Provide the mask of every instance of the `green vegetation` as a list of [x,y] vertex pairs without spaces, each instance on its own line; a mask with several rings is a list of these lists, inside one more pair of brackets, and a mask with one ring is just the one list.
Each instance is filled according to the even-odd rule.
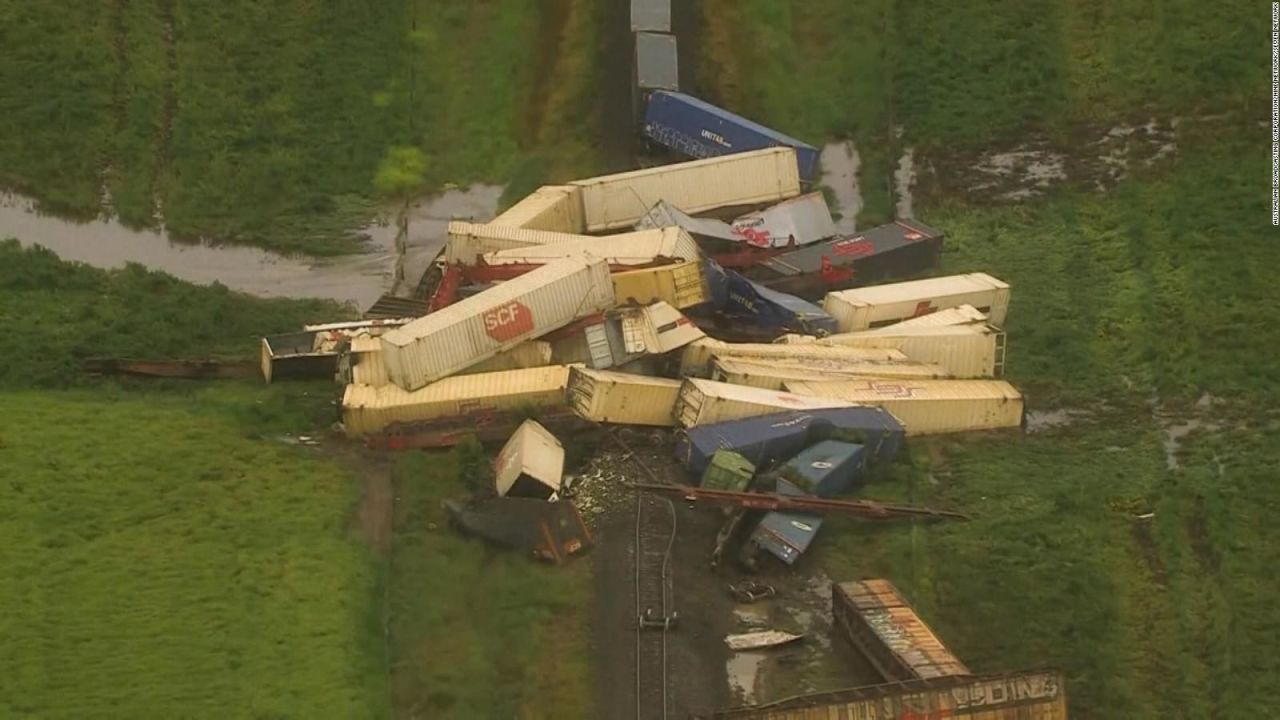
[[980,147],[1011,147],[1034,132],[1044,134],[1072,151],[1072,141],[1083,127],[1209,113],[1246,113],[1262,99],[1255,93],[1257,68],[1264,67],[1263,45],[1245,40],[1246,28],[1256,21],[1256,5],[1240,0],[1206,5],[1185,0],[1155,5],[1140,0],[1003,3],[996,0],[943,4],[887,0],[782,2],[778,0],[709,0],[701,4],[705,33],[699,77],[701,90],[715,101],[811,142],[852,137],[863,159],[861,187],[866,205],[858,224],[867,227],[891,218],[893,207],[888,179],[904,146],[912,145],[935,157]]
[[580,0],[561,0],[540,9],[528,2],[452,3],[424,0],[374,3],[327,2],[286,7],[243,0],[210,3],[175,0],[80,4],[74,7],[0,0],[0,45],[6,48],[0,83],[0,184],[34,194],[52,209],[82,217],[98,213],[104,187],[115,211],[127,224],[152,225],[159,211],[172,233],[323,255],[356,249],[354,230],[374,215],[374,179],[390,147],[415,147],[426,159],[423,189],[505,180],[532,156],[551,158],[546,172],[561,178],[594,168],[593,105],[596,4]]
[[122,357],[146,359],[187,358],[257,358],[257,340],[261,335],[298,330],[303,324],[341,319],[347,311],[326,301],[266,301],[231,291],[222,286],[198,287],[133,264],[122,270],[107,272],[81,264],[65,263],[43,248],[22,249],[15,240],[0,241],[0,317],[16,347],[23,347],[0,366],[0,387],[60,386],[77,380],[79,363],[87,357]]
[[386,714],[381,644],[362,631],[376,596],[377,575],[364,546],[347,536],[347,520],[357,493],[349,475],[318,454],[273,441],[248,441],[235,417],[177,394],[25,391],[0,394],[5,413],[0,418],[0,565],[4,570],[0,627],[7,647],[0,664],[0,714],[15,717],[368,717]]
[[452,453],[416,453],[397,456],[394,476],[396,501],[396,538],[391,560],[390,613],[392,706],[403,716],[453,717],[592,718],[585,607],[590,593],[590,565],[581,561],[564,567],[545,567],[509,551],[489,549],[478,541],[465,539],[450,530],[442,501],[467,495],[468,483],[476,474],[477,453],[460,448]]

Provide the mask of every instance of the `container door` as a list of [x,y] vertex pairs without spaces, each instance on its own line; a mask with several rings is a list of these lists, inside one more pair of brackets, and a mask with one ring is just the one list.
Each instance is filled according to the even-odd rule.
[[598,369],[606,369],[613,366],[613,356],[605,324],[588,326],[585,330],[585,336],[587,341],[591,367]]
[[627,354],[642,353],[648,351],[648,344],[646,340],[646,324],[643,316],[636,315],[627,317],[622,320],[622,331],[625,350]]

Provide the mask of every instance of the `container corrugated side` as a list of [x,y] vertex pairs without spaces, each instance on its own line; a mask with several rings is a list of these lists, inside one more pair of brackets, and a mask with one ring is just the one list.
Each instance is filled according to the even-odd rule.
[[789,381],[784,385],[787,391],[802,395],[844,401],[855,404],[880,406],[889,411],[903,423],[908,435],[916,435],[1020,427],[1023,419],[1023,400],[1021,394],[1007,382],[991,380],[920,380],[867,378],[869,379],[816,382],[810,381]]
[[858,333],[832,335],[815,342],[834,347],[896,348],[914,361],[935,363],[945,368],[956,378],[974,378],[997,377],[1003,374],[1006,350],[1006,337],[1004,332],[986,325],[958,325],[941,327],[905,328],[898,330],[884,329]]
[[906,601],[889,581],[880,578],[833,584],[833,612],[838,624],[887,680],[926,680],[969,675],[969,670],[946,646]]
[[782,391],[785,382],[805,380],[821,381],[872,376],[878,377],[936,379],[948,377],[947,369],[935,364],[904,362],[882,363],[823,361],[819,360],[811,364],[779,360],[755,361],[749,359],[715,356],[713,360],[712,380]]
[[681,356],[680,375],[687,377],[706,377],[710,374],[713,355],[728,358],[751,358],[768,360],[781,359],[808,359],[853,362],[900,362],[909,360],[908,356],[894,347],[875,346],[869,347],[840,347],[817,344],[795,345],[763,343],[728,343],[706,338],[686,345]]
[[355,437],[381,431],[394,423],[411,423],[499,410],[512,410],[524,407],[555,407],[563,405],[569,370],[565,365],[453,377],[437,382],[415,391],[406,391],[394,385],[375,387],[353,384],[346,387],[342,404],[344,426],[348,436]]
[[579,416],[595,422],[670,427],[675,425],[673,411],[682,383],[676,380],[585,368],[574,368],[570,374],[567,395],[568,404]]
[[1003,326],[1009,302],[1009,285],[982,272],[830,292],[824,298],[823,309],[836,318],[842,333],[885,326],[930,313],[941,309],[968,304],[987,314],[992,325]]
[[491,224],[538,230],[544,230],[565,233],[581,233],[585,230],[580,189],[572,185],[543,186],[496,217]]
[[[539,341],[526,341],[507,351],[502,352],[487,360],[459,371],[456,375],[463,375],[547,366],[552,364],[552,349],[550,343]],[[351,350],[354,356],[352,369],[351,382],[364,385],[381,386],[391,382],[384,363],[381,345],[377,338],[361,338],[366,341],[358,347],[354,341]]]
[[696,261],[615,273],[612,277],[614,294],[619,304],[648,305],[661,301],[665,302],[676,308],[681,309],[704,303],[709,299],[705,275],[701,263]]
[[963,304],[955,307],[942,309],[937,311],[886,326],[884,330],[894,330],[912,327],[936,327],[985,323],[989,320],[987,315],[971,305]]
[[831,398],[805,396],[788,392],[773,391],[694,378],[686,378],[680,390],[674,413],[677,422],[684,427],[715,423],[785,411],[842,407],[850,407],[853,403]]
[[488,223],[484,224],[454,221],[448,224],[445,258],[449,264],[473,265],[486,254],[504,251],[548,245],[573,245],[594,239],[585,235]]
[[554,259],[580,256],[584,254],[607,260],[612,265],[644,265],[660,260],[679,261],[695,261],[701,258],[699,246],[689,233],[678,227],[672,227],[599,237],[582,236],[581,241],[554,243],[509,249],[485,254],[484,261],[490,265],[513,264],[544,264]]
[[392,382],[407,390],[415,389],[483,361],[526,340],[546,334],[578,319],[612,307],[614,303],[608,265],[602,260],[558,260],[424,317],[382,336],[384,359]]
[[830,720],[836,718],[879,720],[911,718],[947,718],[977,720],[1068,720],[1065,682],[1061,673],[1054,671],[1026,671],[1006,674],[945,678],[936,680],[909,680],[792,697],[755,706],[740,707],[703,716],[712,720]]
[[632,226],[659,200],[665,200],[686,213],[694,214],[721,207],[770,203],[796,196],[801,191],[794,149],[786,148],[769,148],[762,150],[715,157],[581,180],[572,183],[581,188],[584,214],[588,231],[593,232]]

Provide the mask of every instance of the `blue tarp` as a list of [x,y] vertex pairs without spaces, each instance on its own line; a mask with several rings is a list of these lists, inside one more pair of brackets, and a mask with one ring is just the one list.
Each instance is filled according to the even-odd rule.
[[776,413],[747,419],[697,426],[683,430],[676,447],[676,458],[690,470],[694,477],[700,477],[717,449],[736,450],[760,470],[795,455],[805,448],[838,432],[859,433],[868,464],[892,459],[903,445],[904,429],[899,421],[882,408],[862,406]]

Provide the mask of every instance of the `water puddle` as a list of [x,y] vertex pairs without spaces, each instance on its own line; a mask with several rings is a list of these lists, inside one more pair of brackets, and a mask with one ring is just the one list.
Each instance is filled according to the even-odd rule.
[[1020,148],[1016,151],[988,154],[974,168],[977,173],[985,178],[971,188],[975,190],[1002,190],[997,197],[1012,200],[1030,198],[1044,193],[1056,183],[1066,179],[1065,159],[1063,155],[1046,150]]
[[[1171,471],[1180,469],[1181,465],[1178,456],[1182,441],[1185,437],[1198,430],[1214,431],[1221,427],[1218,423],[1201,417],[1193,417],[1177,421],[1170,417],[1161,415],[1158,404],[1153,414],[1163,428],[1165,436],[1163,446],[1167,469]],[[1205,392],[1194,405],[1196,414],[1205,414],[1211,411],[1214,404],[1221,400]]]
[[1026,433],[1034,433],[1068,425],[1089,415],[1087,411],[1071,409],[1056,409],[1052,410],[1028,411],[1026,415]]
[[899,160],[897,168],[894,174],[896,202],[896,218],[913,218],[913,188],[915,181],[914,148],[907,148]]
[[757,689],[757,684],[761,677],[761,670],[768,656],[762,652],[737,652],[731,654],[726,666],[730,687],[737,699],[743,704],[756,703]]
[[[7,192],[0,195],[0,237],[16,237],[22,245],[42,245],[66,260],[83,262],[101,268],[120,268],[130,261],[200,285],[218,282],[232,289],[264,297],[327,298],[366,308],[392,287],[401,256],[396,247],[396,226],[384,223],[361,229],[371,238],[365,253],[329,258],[314,258],[287,256],[251,247],[175,242],[164,230],[130,229],[113,217],[77,222],[37,213],[33,199]],[[445,227],[451,216],[487,219],[493,217],[501,187],[477,186],[466,191],[454,190],[414,203],[409,212],[409,231],[403,252],[405,277],[414,282],[445,242]]]
[[826,144],[821,153],[822,178],[821,184],[831,189],[835,196],[838,212],[842,215],[836,224],[838,230],[843,233],[852,233],[856,231],[856,219],[863,205],[859,184],[860,155],[851,141]]

